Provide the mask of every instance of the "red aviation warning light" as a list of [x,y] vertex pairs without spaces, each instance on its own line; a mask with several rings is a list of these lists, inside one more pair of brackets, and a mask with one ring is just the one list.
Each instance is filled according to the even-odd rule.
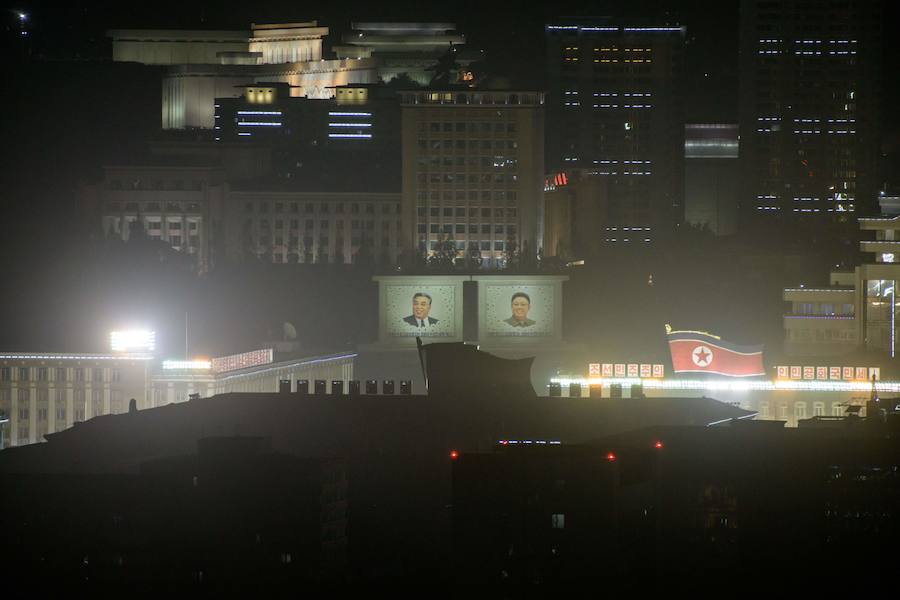
[[608,462],[613,462],[617,459],[616,454],[612,452],[608,452],[605,457]]
[[459,455],[458,451],[454,450],[451,450],[449,454],[451,460],[454,460],[458,459]]

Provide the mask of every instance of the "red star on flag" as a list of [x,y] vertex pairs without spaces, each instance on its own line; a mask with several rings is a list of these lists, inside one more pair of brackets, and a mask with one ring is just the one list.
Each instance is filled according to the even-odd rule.
[[695,364],[702,367],[708,366],[712,359],[712,354],[709,349],[704,346],[699,346],[692,352],[692,357]]

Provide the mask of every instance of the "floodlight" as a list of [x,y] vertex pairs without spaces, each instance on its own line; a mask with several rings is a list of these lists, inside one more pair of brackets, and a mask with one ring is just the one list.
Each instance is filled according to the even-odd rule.
[[110,332],[110,345],[113,352],[151,352],[155,350],[155,332],[147,330],[124,330]]

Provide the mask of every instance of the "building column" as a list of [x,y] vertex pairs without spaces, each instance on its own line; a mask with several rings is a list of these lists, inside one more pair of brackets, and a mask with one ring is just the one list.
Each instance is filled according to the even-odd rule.
[[111,414],[111,394],[109,382],[105,382],[103,386],[103,414],[106,415]]
[[58,399],[56,387],[48,387],[48,400],[47,404],[48,416],[48,432],[51,433],[56,431],[56,410]]
[[896,320],[897,315],[896,300],[896,287],[899,280],[891,280],[892,287],[891,298],[890,330],[889,355],[891,359],[895,358],[897,349],[896,346],[897,327]]
[[33,443],[37,442],[37,422],[38,418],[37,405],[37,397],[35,385],[33,381],[29,387],[29,442]]
[[14,385],[11,389],[9,424],[9,446],[16,446],[18,441],[19,412],[18,391],[18,387]]
[[84,395],[84,402],[85,408],[84,413],[84,420],[87,421],[93,417],[93,399],[92,388],[91,383],[85,382]]
[[175,394],[174,385],[172,382],[168,382],[166,392],[166,403],[175,403]]
[[353,363],[348,361],[342,365],[342,376],[345,381],[349,381],[353,379]]
[[66,424],[66,428],[71,428],[74,424],[74,391],[72,385],[67,385],[65,392],[66,418],[65,422]]
[[144,377],[144,391],[143,406],[138,398],[137,400],[139,409],[152,408],[154,407],[154,390],[152,380],[149,371],[149,367],[147,362],[145,362],[143,375]]

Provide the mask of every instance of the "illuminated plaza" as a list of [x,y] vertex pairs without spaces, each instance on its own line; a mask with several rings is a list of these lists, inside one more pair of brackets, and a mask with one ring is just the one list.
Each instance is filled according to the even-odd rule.
[[[575,393],[597,396],[591,386],[599,386],[601,397],[606,398],[615,397],[614,386],[620,386],[618,393],[627,398],[639,393],[649,398],[681,398],[710,397],[755,413],[754,419],[784,421],[788,427],[798,427],[798,421],[815,417],[844,417],[850,414],[865,416],[865,404],[872,396],[873,384],[864,380],[856,381],[752,380],[738,380],[727,378],[691,379],[665,378],[553,378],[550,383],[560,385],[560,395],[572,395],[570,386],[581,386]],[[877,394],[900,394],[900,381],[879,381],[875,382],[874,388]]]

